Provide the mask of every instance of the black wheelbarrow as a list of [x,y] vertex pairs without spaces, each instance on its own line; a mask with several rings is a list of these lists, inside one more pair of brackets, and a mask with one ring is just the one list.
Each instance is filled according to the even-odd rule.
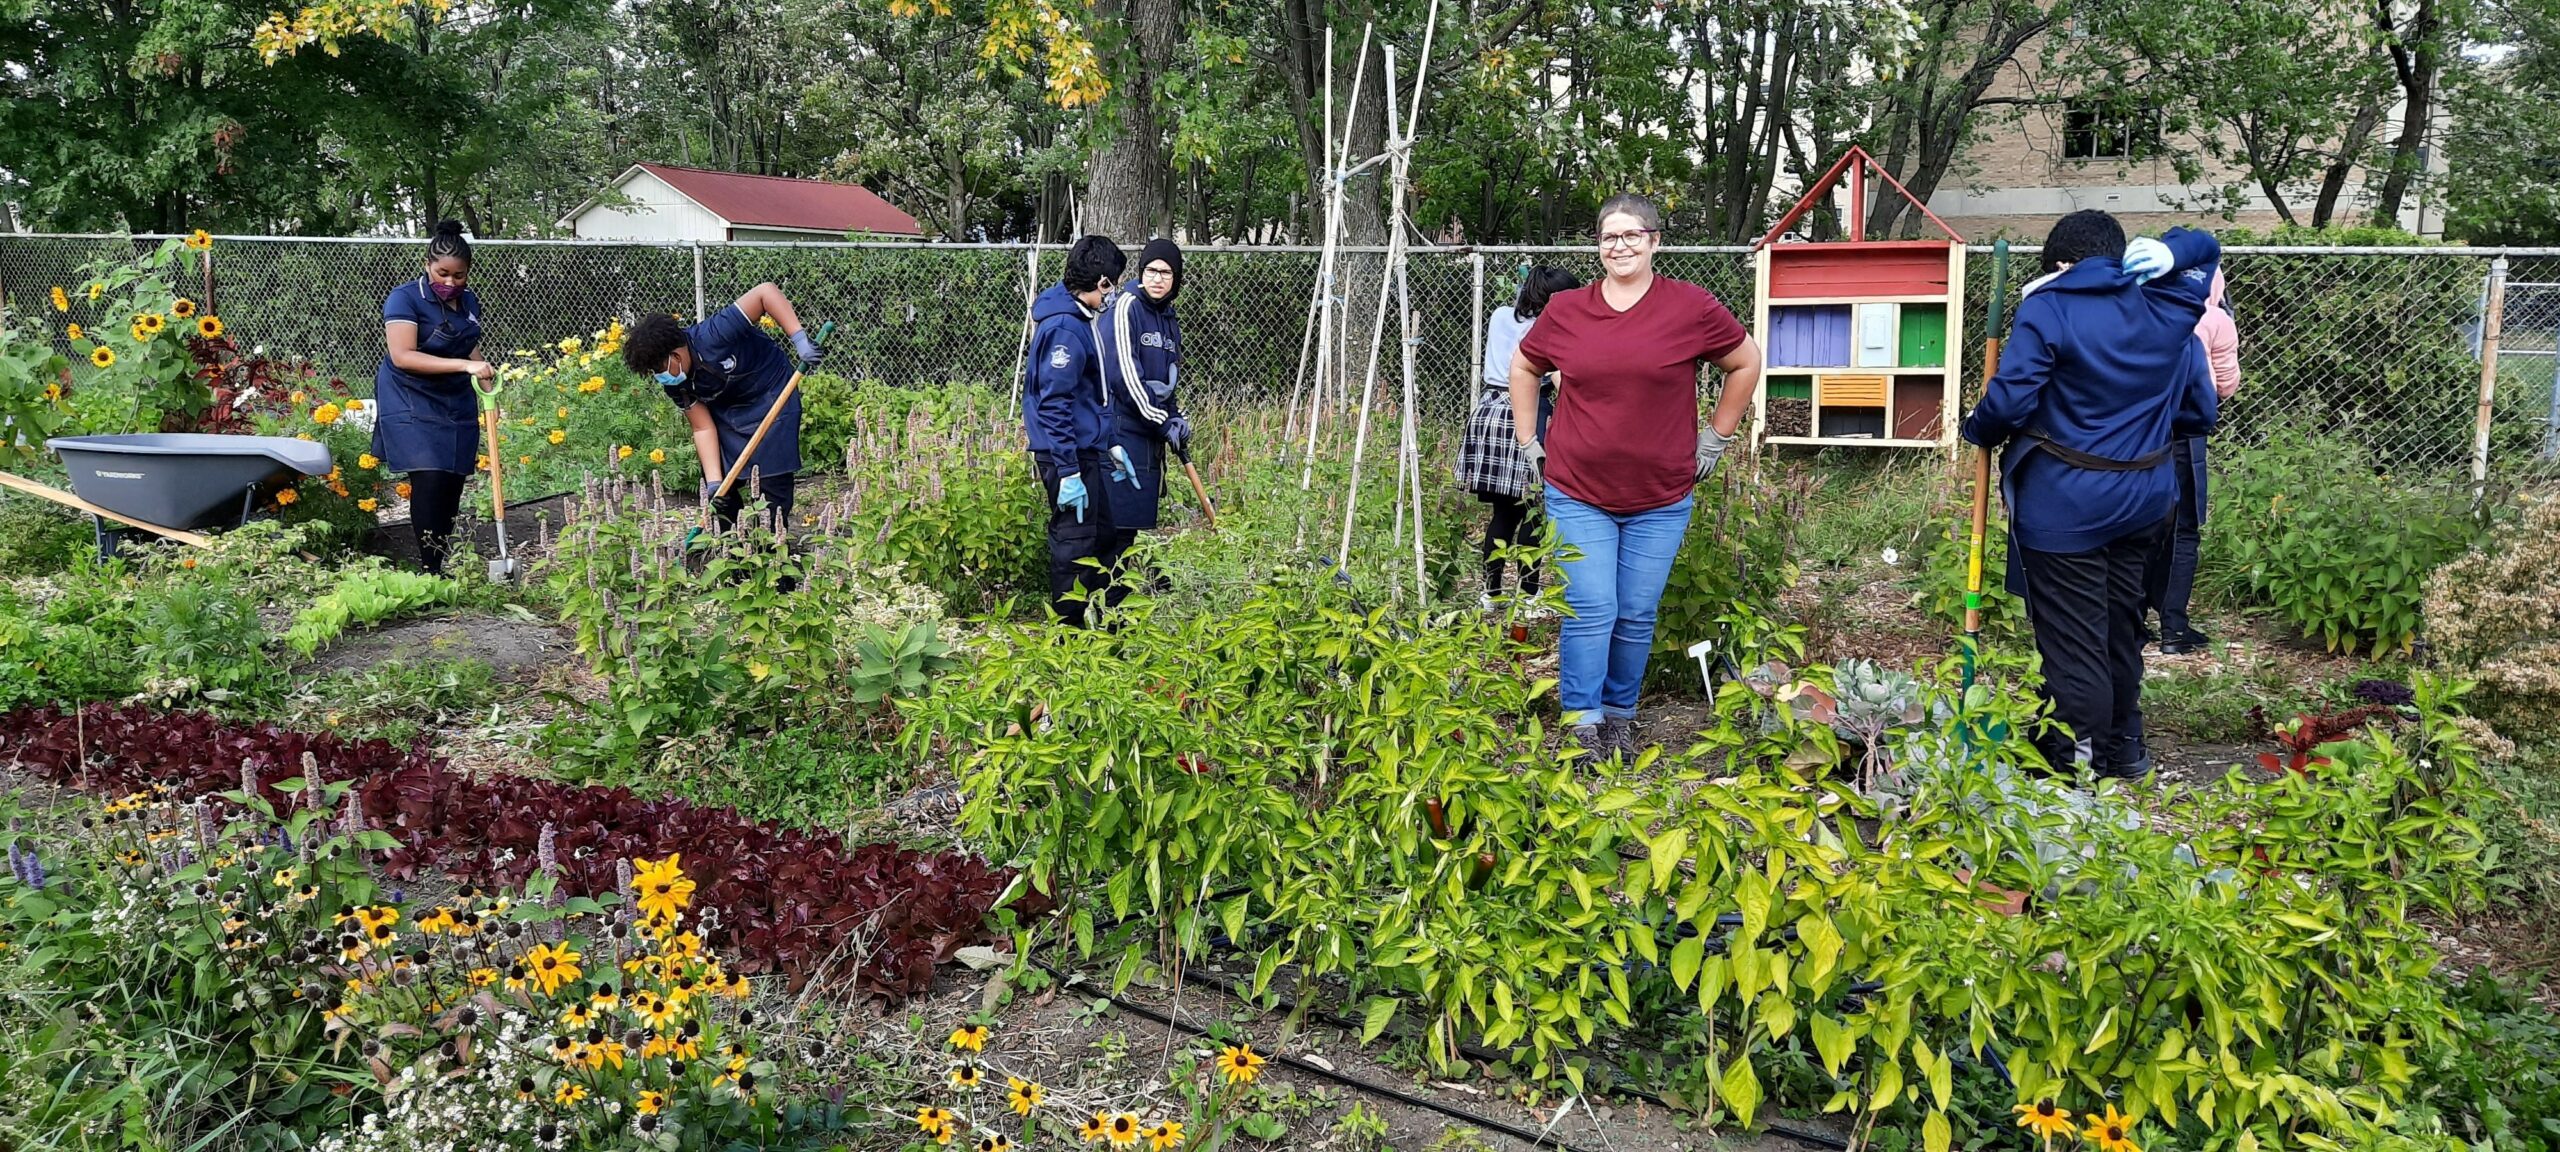
[[101,557],[112,556],[125,529],[136,529],[199,546],[208,541],[193,529],[245,523],[253,512],[259,487],[285,474],[326,475],[334,465],[326,445],[294,438],[182,433],[155,433],[52,438],[45,443],[69,470],[72,494],[1,472],[0,484],[91,514],[95,522]]

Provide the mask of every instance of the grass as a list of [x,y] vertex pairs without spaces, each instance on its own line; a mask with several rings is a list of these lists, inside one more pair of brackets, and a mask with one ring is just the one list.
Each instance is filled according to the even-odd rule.
[[411,661],[397,659],[364,668],[335,671],[301,686],[284,704],[277,719],[292,727],[333,730],[349,736],[379,738],[399,743],[415,738],[432,726],[489,709],[499,698],[500,686],[490,665],[476,657]]
[[2146,678],[2143,699],[2144,718],[2151,727],[2172,730],[2195,742],[2243,745],[2255,736],[2253,709],[2272,723],[2320,706],[2321,696],[2285,677],[2282,665],[2263,662],[2235,668],[2223,663],[2204,667],[2162,667]]
[[1763,462],[1763,469],[1787,468],[1806,472],[1813,486],[1796,539],[1799,563],[1806,568],[1856,566],[1877,563],[1888,546],[1905,556],[1925,552],[1932,528],[1957,522],[1966,514],[1968,494],[1949,476],[1947,462],[1936,454],[1825,449],[1809,454],[1775,457]]

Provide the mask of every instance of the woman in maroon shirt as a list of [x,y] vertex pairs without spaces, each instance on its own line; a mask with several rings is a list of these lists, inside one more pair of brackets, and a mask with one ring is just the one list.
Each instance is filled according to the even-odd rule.
[[[1523,443],[1523,452],[1543,474],[1546,512],[1573,557],[1561,563],[1571,615],[1562,627],[1559,695],[1565,721],[1581,745],[1596,755],[1633,755],[1633,719],[1654,632],[1656,609],[1689,523],[1693,489],[1710,474],[1743,418],[1761,371],[1762,353],[1747,332],[1714,296],[1697,285],[1655,274],[1652,261],[1663,231],[1660,210],[1644,197],[1622,193],[1603,204],[1598,217],[1602,280],[1553,298],[1514,356],[1509,375],[1517,429],[1535,429],[1539,377],[1558,372],[1556,402],[1546,444]],[[1700,365],[1711,362],[1726,374],[1723,392],[1708,425],[1699,421]]]

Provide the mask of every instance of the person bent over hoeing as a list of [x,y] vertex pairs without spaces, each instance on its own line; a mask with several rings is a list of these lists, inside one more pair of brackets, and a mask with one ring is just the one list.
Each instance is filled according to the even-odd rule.
[[800,447],[802,404],[795,391],[757,448],[739,485],[714,499],[728,467],[738,459],[795,374],[793,359],[759,329],[759,321],[770,317],[788,339],[800,365],[812,368],[820,362],[820,351],[803,327],[795,308],[776,285],[763,282],[698,324],[686,328],[668,313],[643,316],[626,337],[622,354],[627,369],[652,377],[687,418],[704,477],[700,494],[712,507],[722,531],[732,528],[744,501],[743,477],[754,475],[770,527],[786,523],[796,496],[796,474],[802,466]]

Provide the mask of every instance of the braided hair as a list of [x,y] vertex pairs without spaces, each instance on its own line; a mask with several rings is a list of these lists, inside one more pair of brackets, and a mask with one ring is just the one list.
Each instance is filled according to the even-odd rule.
[[463,223],[448,218],[436,224],[426,251],[426,262],[431,264],[438,260],[449,257],[457,259],[467,266],[472,262],[471,246],[465,235]]

